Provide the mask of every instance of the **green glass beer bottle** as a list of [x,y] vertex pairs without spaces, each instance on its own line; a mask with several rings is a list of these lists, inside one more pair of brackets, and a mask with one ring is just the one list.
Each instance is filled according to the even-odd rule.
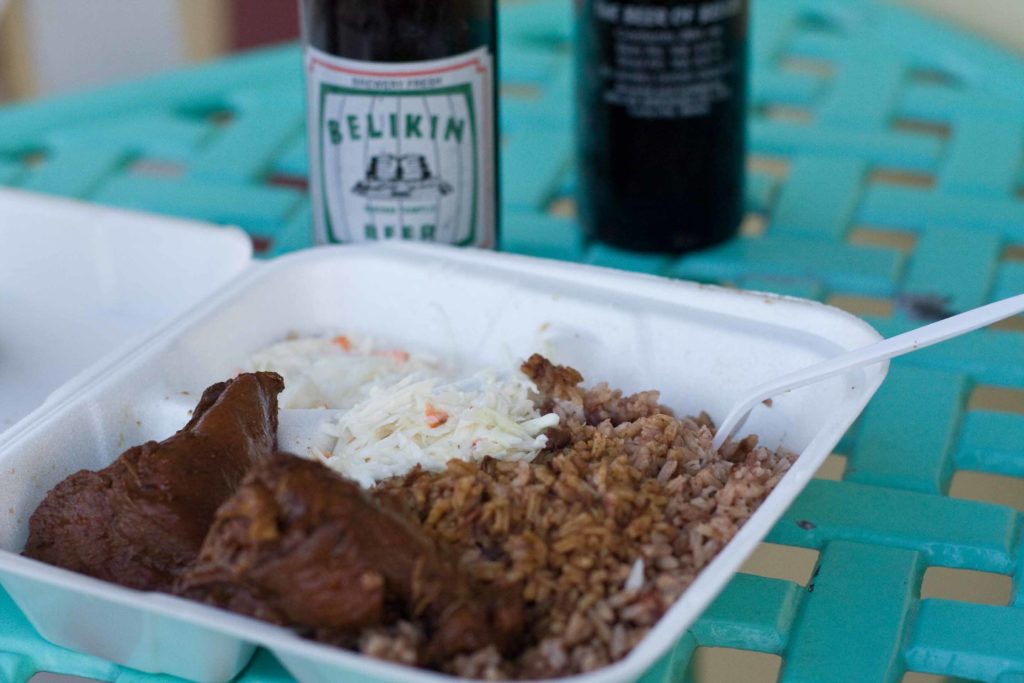
[[414,240],[493,248],[497,243],[496,36],[496,0],[301,0],[301,20],[305,46],[310,162],[310,187],[317,241],[323,244],[376,240]]

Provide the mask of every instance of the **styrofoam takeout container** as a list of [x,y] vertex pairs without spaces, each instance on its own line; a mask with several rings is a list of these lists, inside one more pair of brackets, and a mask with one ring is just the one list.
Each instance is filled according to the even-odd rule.
[[157,325],[181,313],[228,282],[249,264],[252,252],[251,241],[242,231],[161,216],[119,210],[27,192],[0,189],[0,434],[12,426],[59,388],[72,389],[68,380],[104,356],[116,357]]
[[[303,683],[335,681],[436,681],[450,677],[377,660],[301,639],[289,631],[170,596],[139,593],[20,557],[31,513],[50,488],[77,469],[104,467],[129,445],[166,437],[182,426],[202,389],[235,373],[247,354],[289,333],[337,328],[370,334],[471,365],[502,365],[538,350],[580,369],[589,384],[604,381],[626,390],[661,389],[664,402],[683,414],[706,410],[719,420],[746,388],[780,374],[879,339],[869,326],[848,314],[816,303],[509,255],[417,245],[316,248],[252,266],[227,287],[120,358],[94,371],[91,381],[41,409],[42,415],[0,440],[0,510],[12,511],[0,518],[0,581],[44,637],[67,647],[94,653],[145,671],[164,672],[206,683],[225,682],[241,669],[255,645],[265,646]],[[636,680],[670,650],[797,496],[884,379],[887,366],[880,363],[786,395],[754,413],[746,426],[771,447],[781,444],[800,453],[800,459],[742,529],[627,658],[602,670],[571,678],[589,683]]]

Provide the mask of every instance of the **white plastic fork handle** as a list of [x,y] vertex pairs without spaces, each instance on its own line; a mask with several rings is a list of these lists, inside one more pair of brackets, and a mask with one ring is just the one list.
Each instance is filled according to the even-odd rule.
[[717,451],[736,430],[756,405],[773,396],[829,378],[855,368],[875,363],[912,352],[989,325],[1024,311],[1024,293],[968,311],[922,327],[840,355],[757,386],[733,409],[720,424],[713,441],[713,446]]
[[324,453],[332,452],[337,439],[321,429],[327,421],[336,421],[341,411],[329,409],[280,409],[278,418],[277,449],[309,458],[311,449],[316,449]]

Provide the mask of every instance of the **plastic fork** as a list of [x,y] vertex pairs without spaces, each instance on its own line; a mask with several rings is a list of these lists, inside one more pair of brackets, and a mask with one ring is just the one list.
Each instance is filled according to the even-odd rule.
[[735,406],[720,424],[713,440],[713,445],[716,450],[740,427],[754,408],[763,401],[789,391],[806,386],[856,368],[869,365],[912,352],[984,327],[1024,311],[1024,294],[1016,296],[973,309],[922,327],[837,356],[754,387]]

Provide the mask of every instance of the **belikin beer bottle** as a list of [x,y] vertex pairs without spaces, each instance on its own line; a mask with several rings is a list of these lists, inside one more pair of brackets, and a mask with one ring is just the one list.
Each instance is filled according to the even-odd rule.
[[591,237],[611,245],[635,250],[681,252],[714,244],[735,236],[742,218],[745,136],[748,0],[580,0],[577,42],[577,70],[579,182],[578,201],[581,221]]
[[496,0],[300,0],[305,50],[310,150],[310,183],[317,240],[322,243],[380,240],[415,240],[494,248],[497,240],[496,60]]

